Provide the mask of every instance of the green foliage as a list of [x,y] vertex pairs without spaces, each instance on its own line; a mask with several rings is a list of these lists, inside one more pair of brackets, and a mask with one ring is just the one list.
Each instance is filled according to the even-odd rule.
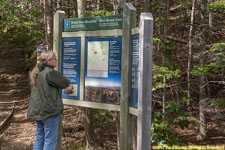
[[177,69],[174,71],[173,71],[166,67],[162,67],[155,65],[153,65],[153,70],[154,74],[153,75],[153,79],[162,78],[162,77],[166,77],[166,79],[176,78],[180,77],[179,72],[180,74],[180,70],[178,69]]
[[14,34],[14,38],[20,42],[21,44],[22,45],[27,46],[25,45],[32,44],[33,41],[37,41],[41,39],[44,39],[44,35],[45,36],[42,30],[36,30],[34,29],[40,27],[40,25],[39,24],[34,22],[28,21],[23,23],[17,28],[17,32]]
[[208,51],[213,52],[225,52],[225,43],[215,43],[211,49]]
[[217,99],[212,102],[212,106],[214,106],[219,109],[224,109],[225,107],[225,99]]
[[192,98],[184,97],[182,97],[182,102],[192,102],[194,100]]
[[181,101],[185,103],[193,101],[193,99],[191,98],[186,97],[186,96],[188,93],[188,91],[186,90],[182,90],[181,88],[180,92],[184,95],[186,95],[182,97],[181,100]]
[[[26,60],[26,67],[28,68],[33,65],[28,61],[33,50],[36,49],[35,45],[44,39],[45,35],[44,34],[44,30],[42,26],[38,23],[34,21],[37,20],[41,17],[41,10],[36,8],[40,4],[37,4],[33,7],[28,9],[29,5],[29,2],[33,1],[34,4],[35,0],[30,0],[25,2],[9,0],[1,0],[0,11],[0,33],[3,37],[0,42],[3,44],[7,44],[11,42],[12,41],[16,41],[19,45],[20,47],[24,48],[24,56]],[[9,40],[11,41],[6,41]]]
[[181,146],[181,143],[179,137],[173,131],[173,127],[176,126],[181,128],[182,129],[188,128],[190,122],[193,122],[199,125],[205,126],[205,124],[193,117],[188,117],[188,113],[186,112],[182,109],[182,105],[178,102],[168,102],[166,107],[165,112],[157,112],[153,114],[152,120],[151,133],[152,137],[151,138],[153,143],[157,145],[158,146]]
[[[179,0],[175,3],[177,3],[177,5],[184,5],[188,3],[188,1],[184,0]],[[190,3],[190,2],[189,1],[189,3]]]
[[[216,77],[214,76],[223,75],[221,76],[225,77],[223,73],[225,66],[225,43],[215,43],[209,51],[212,54],[210,55],[214,55],[215,57],[213,61],[213,62],[210,63],[205,65],[200,65],[194,66],[194,68],[191,73],[192,75],[199,76],[203,75],[211,77]],[[220,73],[222,74],[219,74]]]
[[214,73],[212,72],[210,72],[210,70],[215,69],[212,65],[201,65],[197,66],[194,66],[194,68],[192,72],[191,73],[192,75],[199,76],[203,75],[210,76],[214,75]]
[[159,38],[153,38],[153,43],[156,44],[163,45],[163,41]]
[[111,112],[103,110],[97,109],[95,111],[96,118],[94,122],[95,126],[98,127],[104,128],[107,127],[107,120],[112,119],[113,119],[113,117],[111,113]]
[[[36,38],[43,38],[43,35],[40,36],[40,26],[38,23],[34,22],[35,19],[40,18],[41,12],[39,11],[34,10],[30,9],[25,9],[26,6],[24,4],[10,0],[1,0],[0,13],[1,11],[0,24],[0,28],[2,29],[0,32],[4,33],[2,34],[7,34],[16,37],[18,33],[19,34],[29,32],[27,35],[23,35],[25,36],[29,36],[26,40],[29,39],[33,40],[30,36],[33,35],[37,35],[38,37]],[[18,37],[19,40],[22,37]],[[33,33],[33,30],[37,30],[35,31]],[[36,33],[39,32],[38,34]]]
[[165,77],[166,79],[170,79],[174,78],[176,79],[180,77],[179,72],[180,74],[180,70],[179,69],[173,70],[175,71],[168,69],[170,68],[158,66],[157,65],[153,65],[153,80],[152,91],[154,91],[161,88],[163,88],[166,86],[162,83],[162,79]]
[[225,13],[225,1],[223,0],[218,0],[212,3],[207,6],[207,10],[220,13]]
[[191,73],[192,75],[199,76],[203,75],[211,77],[214,77],[219,75],[218,73],[223,70],[224,70],[225,65],[223,64],[219,65],[215,63],[209,63],[211,64],[204,65],[194,66],[194,68],[192,72]]
[[159,38],[153,38],[153,42],[154,44],[158,44],[162,46],[168,46],[172,44],[173,43],[169,40],[163,40]]
[[101,10],[103,11],[86,11],[85,16],[89,17],[92,16],[108,16],[113,15],[113,12],[111,11]]
[[160,7],[160,3],[156,2],[152,3],[150,3],[149,8],[150,9],[158,10]]
[[[179,117],[178,116],[177,121],[182,121],[182,120],[189,123],[192,122],[196,123],[198,125],[205,126],[203,127],[207,126],[202,122],[196,118],[192,117],[187,117],[189,116],[185,117]],[[182,129],[184,129],[183,127]],[[176,122],[176,121],[175,120],[175,122]]]
[[171,125],[174,124],[178,126],[183,129],[188,127],[189,121],[184,117],[188,114],[183,110],[182,111],[181,106],[179,102],[169,102],[166,107],[165,112],[158,112],[154,113],[152,120],[152,125],[151,129],[152,137],[152,142],[159,146],[163,146],[168,145],[170,146],[175,145],[180,146],[181,144],[178,136],[175,134],[173,132]]

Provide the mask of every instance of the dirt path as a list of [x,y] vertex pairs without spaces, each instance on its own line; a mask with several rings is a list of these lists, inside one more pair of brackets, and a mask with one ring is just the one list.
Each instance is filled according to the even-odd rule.
[[8,126],[1,135],[1,150],[26,150],[30,149],[33,141],[34,141],[35,127],[34,123],[26,119],[26,111],[28,100],[29,87],[28,78],[28,74],[24,66],[24,56],[23,52],[21,48],[14,48],[18,46],[14,44],[10,44],[6,47],[1,47],[0,56],[0,88],[0,102],[11,102],[16,101],[15,108],[15,112],[14,110],[13,117],[8,124]]

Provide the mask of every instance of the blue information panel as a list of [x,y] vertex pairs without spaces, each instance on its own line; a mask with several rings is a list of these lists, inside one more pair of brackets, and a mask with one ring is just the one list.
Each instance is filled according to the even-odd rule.
[[131,99],[130,106],[136,108],[138,108],[138,74],[139,58],[139,35],[134,35],[132,36],[131,37],[131,66],[130,64],[131,68],[130,70],[131,72],[131,84],[130,82],[131,89],[130,87],[131,91]]
[[62,98],[76,99],[80,99],[80,66],[81,48],[81,38],[65,38],[63,39],[62,58],[62,74],[67,77],[70,81],[70,86],[66,89],[62,90]]
[[103,103],[116,104],[120,104],[120,98],[121,76],[121,61],[122,41],[122,37],[106,37],[102,38],[86,38],[86,58],[85,81],[85,101],[98,102]]

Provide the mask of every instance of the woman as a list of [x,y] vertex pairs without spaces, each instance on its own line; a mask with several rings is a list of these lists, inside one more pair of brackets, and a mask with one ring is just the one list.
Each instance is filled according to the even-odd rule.
[[69,80],[58,72],[53,69],[57,66],[57,61],[55,53],[52,51],[43,51],[40,56],[40,63],[34,67],[30,74],[31,91],[31,95],[29,104],[27,117],[36,120],[36,140],[34,146],[34,150],[54,150],[57,144],[58,130],[59,116],[63,110],[63,104],[59,94],[59,89],[63,89],[69,86]]

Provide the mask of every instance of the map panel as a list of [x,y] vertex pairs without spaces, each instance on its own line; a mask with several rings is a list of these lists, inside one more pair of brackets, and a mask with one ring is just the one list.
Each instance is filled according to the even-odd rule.
[[120,36],[118,37],[100,37],[86,38],[85,46],[86,48],[85,78],[85,101],[104,103],[120,105],[120,98],[121,76],[121,64],[122,42],[122,37]]
[[108,76],[108,65],[109,45],[109,41],[92,41],[88,42],[88,49],[87,66],[87,76],[90,77],[103,77],[107,78]]

